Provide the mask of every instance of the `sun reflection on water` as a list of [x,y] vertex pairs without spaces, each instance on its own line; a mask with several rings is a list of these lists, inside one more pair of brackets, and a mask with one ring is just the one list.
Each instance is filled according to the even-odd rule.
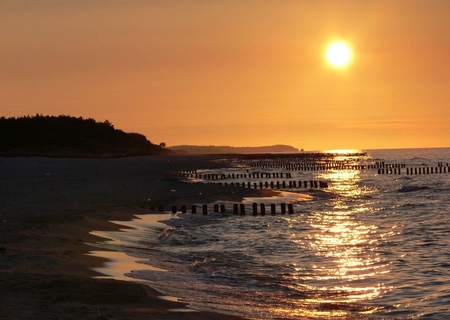
[[299,237],[294,234],[290,238],[297,245],[300,251],[305,250],[317,257],[313,265],[296,268],[296,276],[292,275],[293,287],[302,292],[307,292],[307,298],[298,303],[296,310],[283,310],[292,316],[325,317],[342,317],[348,315],[356,310],[360,314],[369,314],[379,311],[380,306],[371,305],[370,301],[382,295],[389,290],[384,284],[379,282],[379,275],[390,272],[386,264],[376,251],[379,242],[383,240],[376,225],[370,224],[359,218],[360,215],[373,212],[370,200],[362,198],[374,191],[369,188],[363,188],[359,186],[361,179],[359,170],[331,171],[321,174],[320,179],[332,182],[329,191],[338,195],[329,199],[324,211],[311,212],[306,219],[312,231],[307,236]]

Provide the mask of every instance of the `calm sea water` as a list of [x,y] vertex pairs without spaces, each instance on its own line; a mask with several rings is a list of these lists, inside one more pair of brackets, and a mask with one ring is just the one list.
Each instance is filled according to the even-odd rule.
[[[379,174],[377,169],[350,169],[307,171],[292,171],[292,180],[320,180],[329,182],[329,189],[289,189],[279,197],[258,199],[245,199],[247,215],[232,215],[232,203],[225,203],[228,213],[190,214],[142,216],[128,223],[132,228],[106,234],[112,240],[98,245],[124,252],[139,262],[125,276],[143,281],[166,295],[177,297],[195,309],[219,312],[260,319],[279,318],[326,319],[330,318],[369,319],[450,319],[450,173],[408,175],[403,167],[401,174]],[[450,162],[450,149],[368,150],[367,156],[359,158],[336,158],[356,164],[404,164],[409,168],[437,167],[441,162],[444,167]],[[269,204],[290,203],[294,204],[294,214],[252,216],[251,206],[253,202]],[[260,168],[240,167],[202,172],[206,173],[287,172],[280,168]],[[156,217],[163,222],[157,225],[153,223]]]

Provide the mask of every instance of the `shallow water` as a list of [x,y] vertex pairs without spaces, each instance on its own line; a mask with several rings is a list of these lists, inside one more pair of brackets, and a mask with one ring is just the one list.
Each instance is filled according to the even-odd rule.
[[[178,297],[195,309],[226,313],[255,318],[381,318],[410,318],[441,319],[450,318],[450,231],[449,210],[450,173],[407,175],[403,167],[402,174],[378,174],[377,169],[356,169],[292,172],[292,179],[328,181],[328,189],[292,188],[278,197],[261,199],[245,199],[248,215],[233,215],[231,203],[224,203],[228,213],[163,215],[159,217],[164,224],[155,225],[153,217],[142,215],[126,224],[128,228],[120,232],[96,233],[111,240],[95,245],[127,253],[139,263],[126,272],[127,277],[144,281],[166,295]],[[349,160],[359,164],[370,164],[378,162],[404,164],[408,167],[437,167],[439,162],[450,163],[450,149],[405,149],[401,150],[370,150],[367,157]],[[253,216],[251,207],[253,202],[269,204],[290,203],[294,204],[294,214]],[[242,167],[210,171],[216,173],[245,172],[257,169]],[[263,169],[258,171],[285,170],[277,168]]]

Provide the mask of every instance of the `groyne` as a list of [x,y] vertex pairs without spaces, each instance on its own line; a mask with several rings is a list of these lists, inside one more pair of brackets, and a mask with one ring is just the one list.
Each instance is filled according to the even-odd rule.
[[290,215],[294,214],[294,207],[292,203],[281,203],[277,204],[273,203],[268,204],[264,203],[252,203],[251,210],[243,203],[235,203],[226,205],[224,204],[217,204],[207,205],[209,204],[198,205],[194,204],[190,205],[181,205],[179,208],[175,205],[170,206],[170,209],[161,205],[157,207],[153,206],[150,206],[150,210],[160,212],[169,212],[174,214],[178,213],[185,214],[189,213],[194,214],[200,214],[207,215],[211,213],[225,213],[237,215],[245,215],[249,213],[255,216],[259,214],[263,216],[267,214],[274,215],[280,214],[281,215],[290,214]]

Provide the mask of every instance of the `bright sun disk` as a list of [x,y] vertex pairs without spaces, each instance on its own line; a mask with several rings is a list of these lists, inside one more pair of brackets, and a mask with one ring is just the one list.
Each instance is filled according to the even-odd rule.
[[346,65],[349,63],[351,56],[351,51],[347,44],[341,42],[337,42],[330,45],[327,50],[326,55],[328,62],[332,65],[336,67],[341,67]]

